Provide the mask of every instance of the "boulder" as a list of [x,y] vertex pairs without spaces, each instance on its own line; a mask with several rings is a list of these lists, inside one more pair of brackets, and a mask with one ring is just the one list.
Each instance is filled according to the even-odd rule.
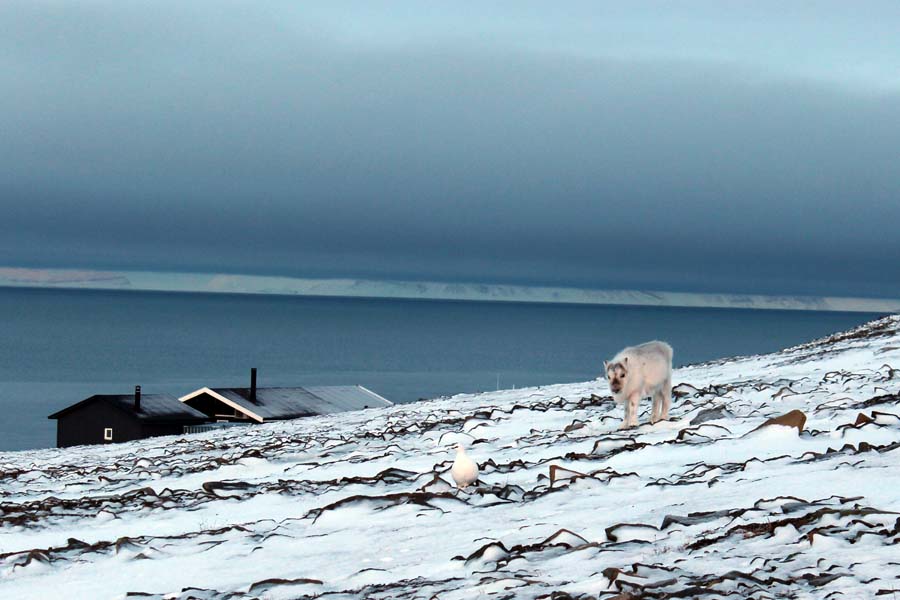
[[802,411],[795,409],[783,415],[771,418],[766,421],[760,426],[752,431],[757,431],[768,426],[775,425],[794,427],[800,432],[803,431],[807,417]]

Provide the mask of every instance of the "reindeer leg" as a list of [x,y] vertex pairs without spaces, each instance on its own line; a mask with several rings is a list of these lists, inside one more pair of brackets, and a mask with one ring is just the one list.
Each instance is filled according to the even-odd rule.
[[637,419],[638,415],[638,408],[640,400],[640,392],[636,391],[629,396],[626,406],[630,409],[626,413],[626,427],[636,427],[638,423]]
[[665,420],[669,420],[669,411],[671,403],[672,387],[671,377],[668,377],[665,382],[661,394],[662,398],[661,419]]
[[626,398],[624,405],[624,415],[623,420],[619,428],[621,430],[628,429],[631,418],[631,405],[630,398]]

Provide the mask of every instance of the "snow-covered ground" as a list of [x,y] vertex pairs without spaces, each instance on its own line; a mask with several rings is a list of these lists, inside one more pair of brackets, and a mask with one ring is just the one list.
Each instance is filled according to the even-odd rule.
[[[462,396],[383,409],[111,446],[0,454],[0,596],[7,598],[442,598],[839,598],[900,597],[900,320],[896,315],[855,330],[767,356],[730,359],[676,370],[672,421],[646,425],[649,402],[642,404],[642,426],[618,432],[623,409],[613,404],[603,381]],[[480,485],[470,492],[458,492],[449,484],[455,444],[462,440],[481,467]],[[795,409],[807,417],[804,429],[762,423]]]

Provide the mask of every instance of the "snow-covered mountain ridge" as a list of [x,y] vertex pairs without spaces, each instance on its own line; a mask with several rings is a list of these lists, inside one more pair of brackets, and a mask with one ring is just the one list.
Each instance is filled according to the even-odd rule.
[[534,303],[746,309],[888,313],[900,311],[900,299],[840,296],[769,295],[760,294],[687,292],[629,289],[605,289],[488,283],[354,279],[350,278],[309,278],[203,273],[174,273],[143,271],[83,271],[60,269],[31,269],[0,267],[0,287],[38,287],[149,291],[249,294],[327,297]]
[[[458,396],[410,405],[111,446],[0,454],[0,593],[9,598],[288,598],[364,599],[369,598],[864,598],[900,595],[900,461],[900,317],[894,315],[851,331],[766,356],[726,359],[676,370],[672,421],[647,425],[648,402],[642,405],[642,426],[618,432],[622,414],[602,381]],[[448,473],[460,440],[481,468],[480,484],[470,493],[455,491]],[[763,423],[794,409],[806,415],[804,429]]]

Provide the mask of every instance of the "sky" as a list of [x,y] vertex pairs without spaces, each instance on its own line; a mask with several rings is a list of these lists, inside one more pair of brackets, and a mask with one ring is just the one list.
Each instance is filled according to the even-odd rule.
[[216,273],[285,277],[488,283],[585,288],[900,297],[900,44],[897,40],[900,4],[891,2],[538,2],[166,2],[4,0],[0,13],[0,267]]

